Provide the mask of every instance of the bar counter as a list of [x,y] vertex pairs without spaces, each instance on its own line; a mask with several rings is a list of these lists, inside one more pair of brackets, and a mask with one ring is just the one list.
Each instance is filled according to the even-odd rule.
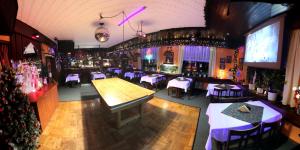
[[47,85],[45,85],[39,90],[35,92],[29,93],[28,96],[29,100],[35,111],[37,117],[40,122],[41,126],[41,128],[43,131],[46,127],[51,117],[58,105],[58,98],[57,83],[51,83]]

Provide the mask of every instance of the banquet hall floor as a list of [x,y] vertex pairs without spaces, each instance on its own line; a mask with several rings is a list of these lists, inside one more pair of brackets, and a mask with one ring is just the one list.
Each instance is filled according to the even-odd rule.
[[[188,97],[186,96],[182,98],[177,98],[170,96],[168,96],[167,89],[161,89],[156,91],[155,96],[166,101],[169,101],[185,105],[190,106],[201,108],[200,111],[201,114],[198,120],[198,127],[197,127],[195,140],[193,144],[193,149],[196,150],[205,150],[205,146],[209,132],[209,129],[208,118],[205,114],[208,106],[210,102],[208,98],[204,95],[206,95],[206,91],[195,91],[193,95],[188,100]],[[59,92],[60,100],[63,101],[80,101],[98,97],[98,93],[97,92],[91,84],[83,84],[85,85],[78,86],[71,88],[63,86],[64,87],[59,87]],[[290,150],[297,146],[297,144],[292,141],[285,138],[286,139],[282,139],[282,141],[279,145],[274,148],[271,149],[273,150]]]
[[[154,98],[144,105],[145,106],[143,119],[137,120],[117,130],[114,126],[114,120],[115,116],[112,114],[107,115],[101,110],[99,101],[95,100],[64,102],[60,102],[58,107],[45,130],[43,132],[40,138],[40,149],[61,149],[68,150],[84,149],[95,150],[99,149],[120,150],[156,149],[185,150],[192,149],[200,110],[199,108],[183,105],[168,101],[163,100],[159,98]],[[138,110],[132,109],[125,114],[131,114]]]

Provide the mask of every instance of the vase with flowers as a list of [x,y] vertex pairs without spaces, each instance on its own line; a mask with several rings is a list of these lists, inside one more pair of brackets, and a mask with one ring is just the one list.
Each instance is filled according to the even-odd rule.
[[295,97],[296,111],[299,116],[300,114],[300,86],[297,87],[296,85],[294,88],[293,86],[293,91],[295,91]]

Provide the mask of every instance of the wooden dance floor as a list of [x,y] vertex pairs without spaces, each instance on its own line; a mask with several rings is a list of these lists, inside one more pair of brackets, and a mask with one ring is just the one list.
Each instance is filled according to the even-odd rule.
[[[116,124],[117,122],[117,127],[119,128],[129,122],[142,117],[143,113],[143,105],[148,101],[153,98],[154,91],[144,88],[119,78],[111,78],[107,79],[97,80],[92,80],[92,82],[94,86],[98,92],[100,96],[101,105],[104,109],[106,108],[112,113],[116,113],[117,115]],[[136,115],[123,119],[125,115],[122,115],[122,112],[126,110],[137,106],[139,107],[139,111]]]
[[[154,98],[146,103],[143,111],[144,115],[143,119],[133,121],[119,129],[118,129],[111,125],[111,123],[115,122],[116,116],[115,112],[110,115],[111,120],[107,120],[102,111],[99,102],[95,100],[85,101],[60,102],[58,107],[50,121],[40,137],[40,143],[41,145],[39,149],[54,150],[60,149],[69,150],[135,150],[144,149],[185,150],[192,149],[194,139],[200,110],[197,108],[178,104],[154,97]],[[139,112],[137,108],[134,108],[126,110],[127,114]]]

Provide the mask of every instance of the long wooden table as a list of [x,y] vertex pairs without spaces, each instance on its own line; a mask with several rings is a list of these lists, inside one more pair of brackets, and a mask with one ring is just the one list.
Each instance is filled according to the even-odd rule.
[[[142,117],[143,109],[143,104],[153,98],[154,91],[147,89],[126,81],[119,78],[110,78],[108,79],[96,80],[92,80],[92,82],[94,86],[100,95],[101,105],[104,105],[106,109],[107,108],[113,113],[117,113],[117,127],[119,128],[124,125],[131,121]],[[138,106],[139,106],[139,114],[135,115],[126,119],[122,119],[121,112],[124,110],[129,109]]]

